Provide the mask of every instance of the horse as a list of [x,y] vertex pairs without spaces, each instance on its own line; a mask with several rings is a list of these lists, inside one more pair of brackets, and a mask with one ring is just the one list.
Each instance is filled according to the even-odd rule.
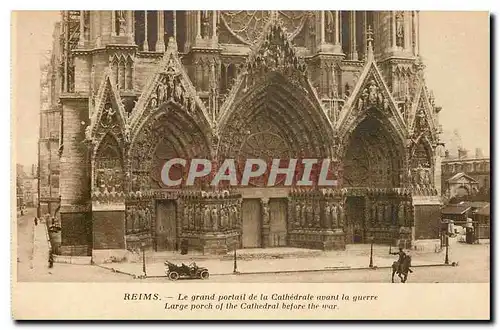
[[411,264],[411,257],[407,255],[406,255],[403,260],[401,266],[401,272],[399,272],[399,261],[395,261],[392,265],[392,283],[394,283],[394,275],[397,273],[400,278],[402,283],[406,282],[408,277],[408,273],[412,271],[410,270]]

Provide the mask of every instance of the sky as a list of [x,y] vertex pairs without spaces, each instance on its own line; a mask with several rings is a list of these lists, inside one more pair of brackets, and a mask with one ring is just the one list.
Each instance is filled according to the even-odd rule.
[[[428,87],[434,92],[436,104],[443,107],[439,118],[445,132],[443,137],[446,143],[454,130],[459,132],[463,146],[473,152],[475,148],[482,148],[485,155],[489,155],[490,142],[489,87],[490,66],[489,61],[489,18],[487,12],[421,12],[420,13],[420,50],[426,66],[425,76]],[[14,149],[17,155],[16,162],[27,166],[37,163],[37,146],[39,122],[39,71],[41,54],[51,48],[53,25],[59,18],[59,12],[42,11],[38,12],[15,12],[12,21],[12,71],[13,123]]]

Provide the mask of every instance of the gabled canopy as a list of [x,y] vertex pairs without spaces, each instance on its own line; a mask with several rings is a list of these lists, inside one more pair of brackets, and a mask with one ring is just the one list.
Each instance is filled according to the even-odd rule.
[[242,69],[242,71],[221,108],[218,126],[219,132],[224,129],[227,123],[238,109],[238,104],[260,85],[265,84],[273,80],[276,76],[280,76],[304,93],[320,116],[325,123],[328,123],[330,132],[333,127],[321,104],[318,97],[307,76],[307,67],[304,61],[298,56],[294,47],[288,38],[286,29],[276,15],[273,15],[267,23],[261,36],[255,45]]
[[193,85],[184,69],[181,61],[178,56],[176,41],[170,37],[166,51],[155,72],[151,77],[132,112],[130,119],[131,135],[133,140],[140,129],[141,124],[145,123],[152,114],[165,103],[174,103],[188,113],[202,127],[204,131],[211,130],[211,126],[208,113],[203,103],[199,98]]
[[95,110],[91,116],[90,124],[86,130],[86,139],[95,143],[95,149],[96,151],[101,141],[106,134],[110,133],[123,144],[127,138],[127,134],[126,113],[118,90],[110,69],[108,67],[105,72],[97,94]]
[[341,112],[335,127],[337,132],[337,136],[342,140],[371,112],[376,111],[390,123],[402,142],[406,141],[406,125],[402,115],[398,109],[390,91],[384,80],[382,75],[375,61],[371,42],[369,42],[367,57],[367,61],[349,99],[348,99]]
[[420,80],[416,96],[411,111],[409,118],[409,131],[413,133],[414,139],[418,140],[420,135],[424,133],[429,133],[428,136],[432,142],[436,142],[437,138],[436,125],[435,120],[433,114],[433,107],[429,100],[429,96],[426,88],[424,78],[420,76]]

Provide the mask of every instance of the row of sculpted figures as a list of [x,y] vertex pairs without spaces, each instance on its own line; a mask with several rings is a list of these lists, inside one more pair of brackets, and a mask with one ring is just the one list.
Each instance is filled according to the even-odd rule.
[[180,213],[182,226],[183,231],[207,232],[216,231],[236,230],[241,228],[242,217],[241,216],[241,201],[235,200],[225,201],[221,203],[204,203],[200,201],[192,200],[182,202],[182,212]]
[[376,200],[370,202],[369,211],[369,223],[372,228],[380,227],[403,226],[412,226],[413,220],[413,208],[411,200]]
[[292,214],[288,216],[291,225],[291,229],[330,229],[343,228],[345,221],[345,214],[342,201],[323,201],[311,199],[292,199],[288,202],[293,204],[291,206]]
[[125,214],[126,228],[126,233],[129,234],[149,232],[151,230],[153,223],[154,213],[152,205],[149,200],[144,200],[146,201],[141,201],[130,203],[126,206]]

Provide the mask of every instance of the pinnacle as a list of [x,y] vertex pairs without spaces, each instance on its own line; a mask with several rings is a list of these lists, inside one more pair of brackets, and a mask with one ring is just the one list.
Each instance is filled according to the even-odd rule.
[[374,56],[373,51],[373,44],[372,46],[373,38],[373,32],[371,26],[368,26],[367,35],[367,41],[368,47],[367,60],[369,61],[373,60]]

